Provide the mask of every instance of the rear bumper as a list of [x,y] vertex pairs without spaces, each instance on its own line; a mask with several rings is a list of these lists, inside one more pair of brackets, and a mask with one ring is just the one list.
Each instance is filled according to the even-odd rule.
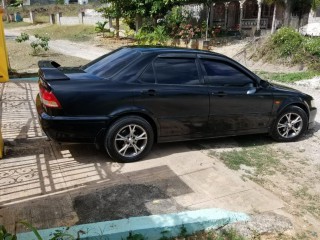
[[37,96],[36,103],[39,121],[42,129],[49,138],[55,141],[60,142],[88,143],[94,143],[98,137],[104,133],[106,128],[106,125],[109,119],[105,118],[97,117],[85,117],[77,116],[73,117],[65,116],[51,116],[47,114],[44,110],[41,102],[39,96]]

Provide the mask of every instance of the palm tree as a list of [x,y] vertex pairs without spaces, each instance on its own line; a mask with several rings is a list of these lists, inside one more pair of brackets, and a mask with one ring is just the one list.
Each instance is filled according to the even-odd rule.
[[277,7],[279,6],[283,6],[285,5],[285,1],[283,0],[264,0],[268,5],[272,5],[272,4],[274,5],[273,18],[272,23],[271,34],[273,34],[275,32],[276,28],[276,19]]

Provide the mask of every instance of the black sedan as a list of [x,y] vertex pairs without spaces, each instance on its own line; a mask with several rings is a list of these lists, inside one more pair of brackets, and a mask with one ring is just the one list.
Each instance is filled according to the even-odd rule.
[[42,128],[48,137],[59,142],[87,142],[103,145],[112,158],[124,162],[131,162],[143,158],[151,149],[154,142],[164,142],[258,133],[269,133],[276,141],[295,141],[309,128],[313,126],[316,113],[316,108],[312,97],[296,90],[264,81],[234,60],[222,55],[205,51],[175,48],[147,47],[124,47],[101,57],[80,68],[64,68],[55,62],[45,61],[39,62],[39,84],[40,92],[37,98],[37,109]]

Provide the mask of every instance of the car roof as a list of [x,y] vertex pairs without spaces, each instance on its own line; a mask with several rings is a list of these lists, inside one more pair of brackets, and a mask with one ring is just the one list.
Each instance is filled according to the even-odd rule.
[[227,57],[226,56],[221,54],[209,51],[193,49],[184,48],[180,47],[176,47],[160,46],[148,46],[137,45],[133,46],[127,46],[122,48],[130,48],[134,49],[143,53],[149,53],[151,52],[156,53],[154,52],[161,53],[180,53],[207,54],[223,57]]

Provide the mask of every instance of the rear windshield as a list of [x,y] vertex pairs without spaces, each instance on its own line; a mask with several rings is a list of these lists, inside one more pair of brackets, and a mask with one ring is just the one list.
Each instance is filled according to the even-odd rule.
[[106,78],[113,76],[113,75],[121,70],[134,60],[141,54],[137,51],[130,48],[123,48],[101,57],[93,61],[82,67],[82,69],[86,72],[90,73],[99,77]]

